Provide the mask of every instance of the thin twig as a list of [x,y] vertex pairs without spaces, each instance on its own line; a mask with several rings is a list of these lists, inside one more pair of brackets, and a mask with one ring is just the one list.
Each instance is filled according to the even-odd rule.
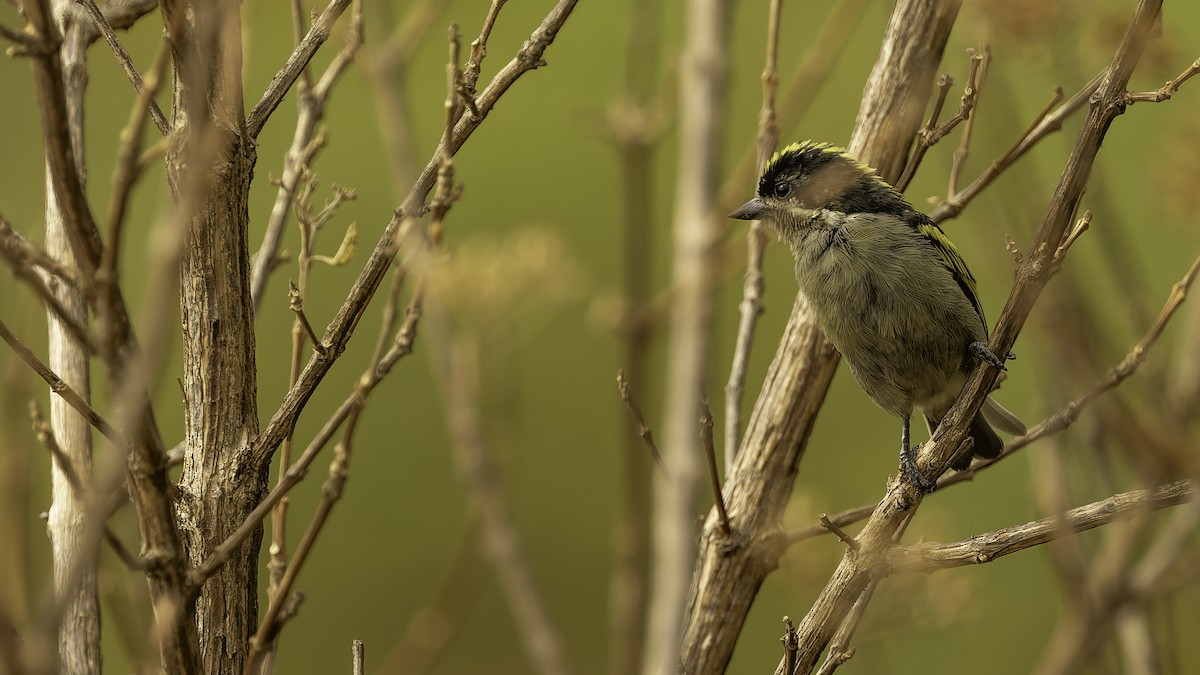
[[722,493],[720,477],[718,471],[716,456],[713,440],[713,420],[706,395],[701,400],[700,436],[706,456],[709,476],[714,501],[719,517],[722,531],[727,537],[732,532]]
[[[729,378],[726,388],[725,415],[725,466],[727,475],[731,472],[737,455],[741,430],[741,414],[748,364],[758,318],[763,312],[762,297],[764,292],[763,255],[768,238],[760,221],[753,221],[747,233],[747,247],[748,257],[743,290],[743,298],[739,306],[739,323]],[[772,0],[769,6],[765,63],[761,79],[763,95],[757,141],[757,166],[760,172],[776,149],[779,135],[776,108],[776,96],[778,85],[777,58],[782,0]]]
[[270,83],[257,104],[252,109],[246,118],[246,132],[250,138],[256,138],[269,118],[320,47],[330,36],[334,24],[352,0],[331,0],[324,10],[316,19],[308,32]]
[[126,442],[118,431],[111,425],[72,388],[63,381],[23,343],[12,333],[4,322],[0,319],[0,336],[26,364],[30,366],[49,386],[52,392],[59,395],[92,425],[119,448],[124,448]]
[[957,193],[960,173],[968,156],[970,143],[975,123],[979,97],[983,87],[991,60],[991,54],[990,45],[984,44],[981,55],[972,55],[972,69],[969,82],[970,90],[970,98],[968,102],[968,94],[964,91],[964,96],[960,105],[960,113],[966,107],[965,122],[959,145],[952,156],[952,163],[949,175],[947,193],[949,197]]
[[1181,480],[1150,490],[1140,490],[1117,494],[1096,502],[1072,509],[1061,516],[1053,516],[975,536],[958,542],[946,543],[925,542],[907,545],[897,545],[884,552],[888,572],[930,572],[962,566],[991,562],[1001,557],[1069,535],[1096,528],[1121,519],[1193,501],[1197,498],[1197,487],[1188,480]]
[[628,382],[625,377],[623,370],[618,370],[617,381],[621,398],[633,419],[638,435],[647,446],[655,463],[665,479],[669,479],[669,474],[653,437],[652,430],[646,422],[637,404],[633,399]]
[[903,193],[911,182],[927,151],[931,146],[930,140],[932,131],[939,121],[941,112],[950,90],[953,86],[954,80],[949,74],[943,73],[938,78],[936,83],[937,91],[929,116],[924,126],[918,130],[916,137],[916,146],[911,154],[901,175],[895,185],[896,189]]
[[[35,434],[39,441],[52,457],[73,492],[84,502],[95,504],[94,495],[90,487],[83,482],[70,457],[62,450],[49,424],[43,416],[36,402],[31,402],[29,407]],[[142,561],[128,549],[120,539],[114,534],[106,522],[103,526],[103,539],[130,571],[139,571],[145,568]],[[101,509],[90,509],[91,513],[101,513]]]
[[295,313],[308,338],[312,341],[314,350],[319,353],[324,354],[326,348],[320,341],[307,318],[303,308],[303,304],[299,287],[293,282],[289,280],[289,309]]
[[1055,109],[1063,95],[1062,89],[1057,87],[1048,105],[1038,114],[1027,128],[1001,156],[995,160],[973,181],[961,191],[941,202],[930,215],[936,224],[958,216],[969,202],[987,187],[1005,170],[1023,156],[1040,141],[1051,133],[1060,130],[1065,119],[1084,106],[1099,88],[1105,74],[1101,72],[1082,88]]
[[830,519],[825,513],[820,513],[819,518],[821,527],[837,536],[846,546],[852,550],[859,550],[860,546],[858,541]]
[[1178,91],[1182,84],[1192,77],[1200,73],[1200,59],[1197,59],[1177,77],[1171,80],[1158,90],[1142,92],[1130,92],[1126,94],[1125,100],[1126,104],[1132,104],[1138,102],[1151,102],[1155,103],[1167,101]]
[[342,441],[336,446],[328,477],[322,487],[322,497],[280,581],[254,636],[250,641],[250,651],[245,664],[245,675],[256,673],[258,664],[265,650],[273,649],[280,626],[281,611],[298,575],[335,506],[341,499],[347,478],[357,423],[365,403],[365,396],[360,396],[348,416]]
[[352,643],[352,675],[365,675],[365,645],[364,640],[354,639]]
[[110,46],[119,65],[139,95],[139,105],[147,109],[151,118],[162,135],[167,136],[170,132],[170,125],[166,117],[152,96],[143,95],[145,85],[141,76],[103,13],[94,0],[74,0],[85,8],[99,32]]
[[[423,202],[435,185],[443,149],[438,148],[427,164],[402,205],[385,228],[353,286],[326,331],[326,343],[330,348],[326,355],[314,355],[306,365],[297,384],[291,388],[255,440],[252,461],[264,462],[269,458],[295,423],[317,385],[343,352],[365,310],[395,257],[399,242],[405,239],[414,222],[415,217],[421,213]],[[533,32],[521,50],[493,79],[477,99],[481,112],[489,111],[517,79],[542,64],[542,56],[573,11],[579,0],[559,0]],[[481,124],[483,120],[463,115],[456,124],[448,151],[451,155],[458,150]]]

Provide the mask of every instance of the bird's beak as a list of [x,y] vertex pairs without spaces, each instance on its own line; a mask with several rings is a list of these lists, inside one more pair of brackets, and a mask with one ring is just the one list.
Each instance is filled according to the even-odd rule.
[[729,218],[744,220],[756,220],[761,219],[762,215],[768,211],[767,207],[759,197],[754,197],[729,214]]

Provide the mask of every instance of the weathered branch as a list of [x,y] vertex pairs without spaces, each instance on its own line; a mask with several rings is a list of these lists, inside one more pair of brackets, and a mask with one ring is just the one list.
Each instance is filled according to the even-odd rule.
[[1197,488],[1190,481],[1182,480],[1150,490],[1141,490],[1117,494],[1102,500],[1072,509],[1065,513],[974,536],[962,541],[947,543],[928,542],[890,547],[883,552],[881,567],[891,574],[902,572],[930,572],[968,565],[981,564],[1066,536],[1092,529],[1126,518],[1193,501],[1197,498]]

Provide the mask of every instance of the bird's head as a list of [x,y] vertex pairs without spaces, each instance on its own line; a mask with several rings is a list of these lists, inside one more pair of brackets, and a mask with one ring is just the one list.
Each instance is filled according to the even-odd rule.
[[860,162],[844,149],[825,143],[806,141],[790,145],[775,154],[760,177],[756,196],[731,213],[729,217],[745,220],[769,220],[783,233],[811,220],[818,211],[825,210],[846,213],[890,213],[898,215],[911,208],[899,193],[868,166]]

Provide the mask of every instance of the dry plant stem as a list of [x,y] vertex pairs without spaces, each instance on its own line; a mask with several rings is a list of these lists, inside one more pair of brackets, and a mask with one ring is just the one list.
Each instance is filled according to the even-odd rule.
[[[88,505],[89,509],[84,510],[84,514],[102,512],[102,507],[95,504],[91,489],[80,476],[71,457],[61,447],[50,425],[46,421],[35,403],[31,403],[30,410],[35,433],[42,444],[51,455],[69,488],[78,500]],[[104,541],[109,544],[113,551],[131,571],[141,569],[141,562],[135,557],[106,524],[102,525]],[[61,587],[57,592],[64,593]]]
[[444,387],[451,434],[458,466],[466,483],[473,513],[480,519],[483,548],[497,574],[501,588],[514,615],[515,623],[534,671],[543,675],[567,675],[570,671],[565,660],[562,637],[547,611],[524,556],[499,483],[494,457],[487,444],[479,417],[478,372],[479,344],[470,338],[460,337],[450,346]]
[[387,352],[361,376],[356,387],[333,413],[297,460],[283,472],[283,477],[271,491],[221,545],[217,547],[209,558],[197,565],[189,576],[189,585],[194,587],[202,583],[220,568],[258,528],[271,511],[304,477],[319,453],[338,431],[352,412],[388,374],[400,358],[411,354],[418,324],[422,314],[420,304],[415,302],[409,306],[405,319]]
[[664,478],[668,480],[670,475],[660,454],[657,445],[654,440],[651,428],[645,421],[639,407],[633,398],[629,384],[625,377],[623,370],[618,370],[617,380],[621,398],[629,412],[637,433],[650,452],[653,460],[658,467]]
[[[414,218],[423,211],[423,202],[435,184],[442,151],[439,147],[424,168],[403,204],[388,224],[364,266],[345,301],[325,331],[322,343],[328,347],[326,355],[315,354],[306,365],[297,384],[289,391],[254,443],[254,461],[260,463],[268,462],[275,449],[292,428],[312,393],[349,342],[354,329],[394,259],[399,243],[410,228]],[[572,12],[578,0],[560,0],[533,33],[514,59],[501,69],[476,100],[482,117],[461,116],[455,126],[447,152],[452,155],[463,145],[503,94],[524,74],[543,64],[542,55]]]
[[[719,534],[716,514],[711,512],[706,520],[687,613],[682,652],[682,668],[694,675],[715,675],[725,671],[745,617],[764,578],[775,566],[775,560],[759,543],[762,536],[777,529],[794,482],[803,449],[838,363],[837,353],[821,335],[799,296],[749,421],[733,471],[726,478],[724,490],[731,523],[738,525],[731,540]],[[878,167],[887,180],[897,180],[926,104],[942,52],[958,10],[958,2],[927,3],[916,0],[898,1],[887,27],[880,56],[868,82],[849,149],[866,162]],[[830,623],[830,634],[841,620]],[[812,648],[802,640],[801,650]]]
[[348,415],[342,441],[337,445],[330,466],[329,475],[322,487],[322,498],[291,559],[269,603],[268,608],[250,644],[250,653],[246,660],[244,675],[251,675],[259,671],[257,666],[264,651],[269,649],[273,651],[280,625],[280,615],[297,577],[336,503],[341,499],[347,478],[353,443],[353,436],[366,399],[359,396]]
[[917,132],[916,138],[917,144],[908,160],[904,170],[895,185],[896,189],[903,193],[910,183],[925,154],[932,144],[932,131],[937,124],[946,99],[955,80],[947,74],[943,73],[937,80],[937,93],[928,119],[924,126]]
[[672,672],[677,669],[689,580],[696,553],[695,506],[702,479],[702,460],[695,446],[695,415],[708,380],[711,357],[716,269],[715,243],[719,240],[718,222],[712,219],[719,183],[729,32],[730,0],[689,0],[686,4],[685,35],[678,87],[680,118],[672,228],[671,277],[673,300],[667,326],[667,356],[662,433],[663,461],[670,467],[671,481],[656,480],[652,510],[651,577],[646,648],[642,666],[643,675]]
[[255,313],[259,309],[270,273],[276,264],[282,234],[293,195],[299,184],[302,168],[311,164],[315,154],[324,144],[315,142],[314,135],[318,124],[323,120],[326,105],[334,86],[357,55],[363,41],[363,13],[361,0],[352,11],[347,41],[326,69],[315,86],[303,88],[296,93],[299,112],[291,145],[285,156],[280,184],[260,247],[254,257],[251,281],[251,296]]
[[1143,516],[1148,512],[1195,501],[1198,489],[1189,481],[1181,480],[1152,489],[1120,493],[1099,501],[1072,509],[1059,516],[1053,516],[975,536],[962,541],[947,543],[926,542],[889,547],[883,551],[879,562],[888,573],[911,572],[927,573],[962,566],[986,563],[1001,557],[1069,535],[1095,528],[1126,518]]
[[[106,22],[115,30],[128,30],[140,19],[158,8],[158,0],[107,0],[101,10]],[[93,24],[85,27],[84,35],[87,44],[91,44],[102,37],[97,27]]]
[[140,74],[134,65],[129,55],[121,44],[113,29],[94,0],[72,0],[83,6],[92,19],[96,28],[106,41],[113,52],[121,68],[139,95],[139,103],[148,110],[149,114],[155,125],[163,136],[169,135],[170,126],[161,109],[151,96],[141,96],[145,85]]
[[[158,563],[147,570],[157,620],[160,651],[164,668],[170,673],[188,673],[197,671],[196,640],[192,616],[183,599],[184,574],[182,553],[173,506],[168,496],[165,468],[162,462],[162,444],[145,395],[127,399],[137,414],[129,428],[133,430],[128,475],[131,498],[137,511],[144,549]],[[27,0],[24,11],[43,46],[31,58],[51,180],[55,193],[61,196],[68,240],[76,263],[81,271],[79,278],[85,293],[92,295],[91,278],[100,261],[101,247],[99,234],[82,189],[82,181],[71,143],[70,127],[60,60],[54,47],[56,31],[50,19],[49,4],[44,0]],[[123,301],[118,293],[113,304],[111,317],[103,317],[115,325],[112,351],[136,352],[136,345]],[[122,366],[115,358],[106,358],[110,378],[115,383],[123,380]]]
[[1050,133],[1061,130],[1063,121],[1073,113],[1084,106],[1101,85],[1105,73],[1101,72],[1060,106],[1054,108],[1062,98],[1062,89],[1057,89],[1048,104],[1005,153],[991,163],[985,171],[964,189],[941,203],[929,215],[937,223],[956,217],[960,214],[967,204],[989,185],[1005,170],[1019,159]]
[[728,536],[732,533],[721,489],[721,485],[713,439],[713,421],[707,398],[703,397],[701,401],[700,436],[705,452],[710,483],[713,493],[714,505],[718,512],[723,533]]
[[[739,322],[730,374],[726,389],[725,416],[725,443],[724,448],[726,473],[730,471],[736,458],[741,432],[741,415],[747,367],[758,318],[763,311],[762,298],[764,292],[763,257],[767,236],[760,221],[753,221],[747,234],[748,257],[743,290],[743,298],[739,306]],[[779,135],[776,110],[776,94],[778,86],[777,58],[782,0],[772,0],[769,6],[765,63],[762,75],[763,100],[760,113],[757,143],[757,166],[760,172],[776,149]]]
[[463,73],[462,91],[464,102],[473,116],[480,116],[475,100],[477,83],[481,72],[482,63],[487,53],[487,43],[500,11],[508,0],[492,0],[490,7],[481,28],[480,34],[471,44],[471,51],[468,61],[464,66]]
[[126,442],[118,431],[93,409],[88,401],[64,381],[15,336],[4,322],[0,320],[0,336],[21,359],[48,384],[52,392],[56,394],[89,423],[103,434],[119,448],[125,447]]
[[362,640],[354,639],[352,645],[352,675],[365,675],[365,645]]
[[960,107],[960,116],[965,114],[965,120],[959,146],[953,153],[947,192],[949,198],[958,192],[959,177],[969,153],[969,147],[976,120],[975,112],[978,106],[978,102],[991,60],[990,46],[984,44],[982,53],[973,55],[971,76],[969,80],[971,87],[970,93],[965,92]]
[[1126,104],[1132,104],[1138,102],[1151,102],[1156,103],[1169,100],[1188,79],[1200,73],[1200,59],[1197,59],[1177,77],[1168,82],[1164,86],[1157,90],[1145,92],[1129,92],[1126,96]]
[[[871,581],[855,603],[854,607],[838,628],[827,651],[826,659],[816,675],[830,675],[855,655],[856,650],[850,647],[850,642],[861,623],[867,608],[883,578],[876,578]],[[892,538],[893,543],[900,542],[912,519],[910,516],[897,529]],[[857,541],[849,540],[851,549],[858,549]],[[823,525],[828,525],[828,520],[823,513],[821,519]],[[843,533],[838,537],[847,542]]]
[[[1050,251],[1062,241],[1100,145],[1113,119],[1124,110],[1125,88],[1159,10],[1160,0],[1142,0],[1093,102],[1043,221],[1018,273],[1016,282],[989,346],[992,351],[1007,354],[1046,281]],[[864,550],[845,556],[799,627],[801,650],[796,672],[809,673],[836,626],[844,618],[871,578],[877,558],[890,546],[890,539],[897,526],[918,506],[924,494],[902,478],[891,483],[887,494],[859,535]],[[959,399],[921,451],[917,467],[926,474],[944,469],[966,434],[966,428],[995,383],[996,370],[978,367],[966,384]]]
[[[71,286],[58,279],[54,279],[49,274],[39,275],[36,269],[22,259],[23,252],[5,248],[0,250],[0,255],[10,263],[16,276],[25,281],[44,304],[49,312],[56,316],[63,330],[69,333],[72,338],[92,354],[102,353],[102,347],[100,343],[75,313],[70,310],[55,292],[51,291],[49,284],[54,283],[59,288]],[[2,226],[7,229],[7,222]]]
[[78,288],[75,270],[59,262],[38,246],[30,242],[14,229],[4,216],[0,213],[0,256],[4,256],[17,274],[24,276],[21,268],[33,268],[54,276],[61,282]]
[[297,46],[284,65],[274,77],[259,101],[247,115],[245,121],[246,132],[250,138],[256,138],[269,117],[273,113],[295,81],[307,67],[308,63],[320,47],[329,37],[336,22],[351,0],[332,0],[313,23],[312,27]]
[[[638,672],[645,650],[648,588],[651,466],[647,463],[642,442],[648,443],[659,471],[663,470],[662,461],[649,430],[632,400],[647,400],[649,379],[648,354],[653,326],[639,319],[649,301],[655,255],[654,216],[657,197],[653,177],[660,131],[653,122],[659,95],[663,4],[662,0],[630,0],[626,28],[624,80],[623,92],[613,107],[619,112],[610,117],[612,137],[619,156],[622,220],[622,288],[624,315],[620,334],[623,370],[617,373],[622,398],[632,415],[624,419],[620,505],[612,536],[614,555],[609,592],[609,675],[626,675]],[[625,371],[634,382],[632,387],[624,381]]]

